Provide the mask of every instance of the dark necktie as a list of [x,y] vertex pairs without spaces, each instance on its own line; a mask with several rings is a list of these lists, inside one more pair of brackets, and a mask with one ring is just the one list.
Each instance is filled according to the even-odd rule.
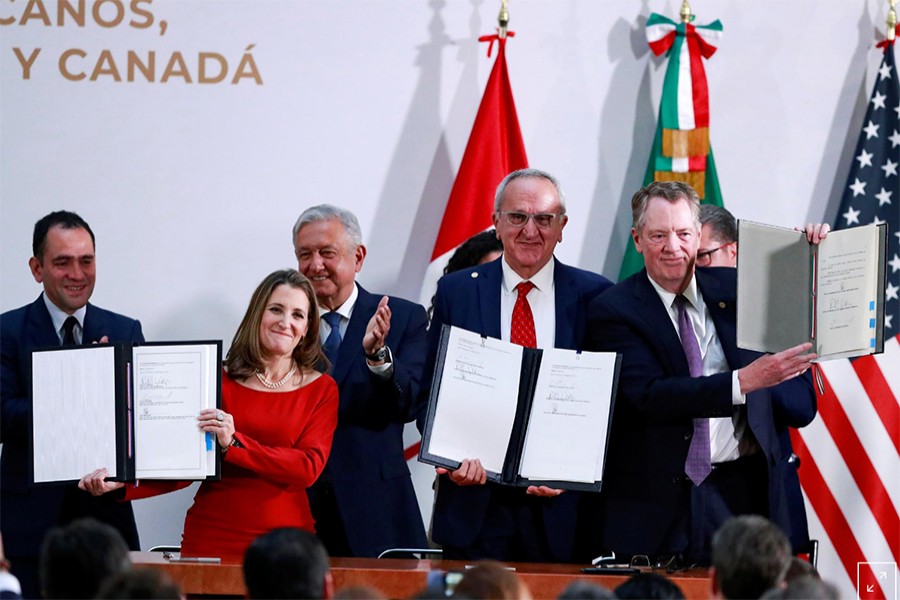
[[513,309],[512,315],[510,340],[513,344],[517,344],[529,348],[536,348],[536,335],[533,314],[527,299],[527,294],[536,286],[529,281],[523,281],[516,286],[518,296]]
[[[693,433],[685,464],[685,472],[696,485],[700,485],[710,473],[712,469],[711,464],[709,432],[709,420],[705,418],[694,418],[693,423]],[[692,377],[698,377],[703,375],[703,369],[701,353],[687,310],[688,301],[682,294],[675,298],[675,303],[678,313],[679,334]]]
[[340,330],[341,315],[334,311],[322,314],[322,318],[330,325],[330,331],[324,343],[323,349],[333,368],[335,364],[342,340]]
[[63,339],[62,346],[73,346],[77,344],[74,336],[74,329],[78,322],[74,316],[68,316],[63,325]]

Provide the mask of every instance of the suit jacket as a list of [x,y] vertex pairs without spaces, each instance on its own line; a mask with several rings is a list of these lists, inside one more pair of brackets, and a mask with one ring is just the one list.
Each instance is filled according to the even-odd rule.
[[[424,424],[427,402],[442,325],[446,323],[490,337],[501,339],[500,315],[503,257],[489,263],[446,275],[438,283],[433,317],[429,333],[428,357],[425,368],[425,381],[418,423],[420,432]],[[482,529],[491,494],[498,484],[489,483],[482,486],[457,486],[444,475],[439,484],[434,511],[432,533],[435,542],[462,547],[472,544]],[[600,275],[565,265],[554,258],[554,279],[556,322],[555,348],[580,349],[585,328],[588,302],[612,284]],[[555,498],[531,498],[534,502],[544,506],[544,522],[550,549],[556,560],[569,562],[574,559],[577,493],[567,492]]]
[[[33,303],[0,315],[0,440],[4,444],[0,461],[0,522],[6,554],[10,556],[37,557],[44,534],[58,522],[66,486],[47,486],[31,487],[30,453],[31,423],[31,399],[30,395],[32,375],[31,352],[37,348],[59,346],[60,342],[43,299],[40,295]],[[88,303],[83,324],[83,342],[90,343],[107,335],[110,341],[144,342],[140,322],[100,308]],[[93,500],[107,504],[109,520],[123,535],[133,550],[139,549],[137,532],[130,503],[120,503],[101,498]]]
[[404,424],[415,419],[421,372],[426,346],[427,318],[423,306],[395,297],[390,297],[391,323],[386,343],[393,355],[393,375],[388,380],[373,374],[367,365],[362,345],[367,324],[376,311],[381,296],[370,293],[359,285],[359,294],[331,374],[339,386],[340,398],[338,424],[326,468],[332,480],[338,506],[350,547],[355,556],[374,557],[385,549],[399,547],[428,547],[423,521],[404,454],[403,434]]
[[[653,556],[671,551],[663,545],[677,523],[690,514],[691,485],[683,470],[693,431],[692,418],[732,416],[732,371],[701,377],[692,378],[678,333],[644,270],[608,290],[590,304],[586,350],[619,352],[623,356],[603,484],[599,500],[599,547],[627,555],[642,554]],[[736,348],[736,270],[732,268],[710,268],[696,270],[697,285],[709,310],[730,369],[739,369],[761,355]],[[781,453],[774,423],[770,388],[746,395],[746,414],[748,426],[763,451],[768,469],[768,487],[770,519],[789,532],[783,484],[775,467]],[[779,386],[789,394],[806,386],[800,377]]]

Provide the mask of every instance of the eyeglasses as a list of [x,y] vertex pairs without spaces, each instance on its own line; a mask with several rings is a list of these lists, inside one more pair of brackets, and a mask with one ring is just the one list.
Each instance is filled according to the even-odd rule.
[[710,263],[712,259],[712,255],[716,252],[729,245],[735,242],[730,242],[715,248],[698,252],[696,258],[696,262],[701,265]]
[[524,227],[527,223],[529,219],[532,219],[537,227],[541,229],[549,228],[555,220],[563,216],[563,213],[528,213],[517,211],[498,211],[498,214],[505,218],[506,222],[511,226],[516,227]]

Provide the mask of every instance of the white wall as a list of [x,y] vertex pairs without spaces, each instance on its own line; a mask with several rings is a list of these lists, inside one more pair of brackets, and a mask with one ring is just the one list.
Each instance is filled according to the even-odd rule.
[[[305,207],[322,201],[345,205],[358,214],[370,253],[359,280],[370,289],[416,298],[441,216],[492,63],[476,38],[494,29],[500,2],[489,0],[267,0],[193,1],[139,0],[138,8],[154,15],[152,28],[128,27],[147,18],[130,10],[121,25],[104,29],[95,23],[44,26],[39,19],[0,27],[0,309],[7,310],[33,300],[40,291],[27,272],[32,224],[49,211],[64,208],[80,212],[96,231],[99,275],[94,302],[141,319],[148,339],[223,338],[227,346],[254,286],[270,270],[294,265],[290,236],[292,222]],[[693,0],[699,23],[721,19],[725,34],[719,50],[706,64],[710,87],[711,135],[726,205],[740,217],[786,225],[833,218],[869,90],[865,72],[877,64],[876,31],[883,31],[887,3],[882,0]],[[628,232],[628,199],[642,181],[655,124],[665,59],[650,55],[643,28],[651,11],[674,17],[681,3],[674,0],[511,0],[511,28],[518,35],[507,44],[510,74],[530,164],[558,175],[567,191],[570,221],[557,255],[564,261],[616,277]],[[157,54],[156,81],[66,81],[57,65],[61,53],[76,47],[88,57],[69,59],[69,69],[91,71],[106,48],[126,77],[127,51]],[[144,545],[177,539],[189,491],[178,496],[138,504]],[[225,83],[196,84],[198,52],[219,52],[230,66]],[[248,78],[229,83],[249,44],[263,84]],[[160,82],[168,59],[181,51],[194,83],[176,77]],[[41,49],[26,81],[12,48]],[[0,16],[21,20],[28,3],[16,0],[0,3]],[[101,19],[114,17],[115,1],[101,4]],[[51,20],[56,20],[56,3],[45,0]]]

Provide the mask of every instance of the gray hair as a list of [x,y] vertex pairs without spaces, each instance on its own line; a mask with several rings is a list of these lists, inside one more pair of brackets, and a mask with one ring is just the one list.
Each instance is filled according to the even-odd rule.
[[633,226],[639,234],[642,230],[645,220],[645,214],[647,206],[652,198],[660,198],[672,203],[683,200],[688,201],[697,230],[700,231],[700,201],[697,193],[689,184],[679,181],[654,181],[637,191],[633,196],[631,201],[633,221]]
[[700,208],[700,214],[699,218],[701,226],[709,224],[713,235],[722,242],[727,243],[731,243],[737,241],[737,231],[736,220],[732,213],[723,207],[710,204],[702,204]]
[[293,228],[292,235],[292,243],[296,244],[297,234],[303,226],[311,223],[331,220],[336,219],[340,221],[352,245],[351,251],[362,244],[362,236],[360,227],[357,218],[351,211],[329,204],[321,204],[306,209],[298,218]]
[[558,196],[560,208],[560,214],[566,214],[564,191],[555,177],[544,171],[532,168],[525,168],[510,173],[503,179],[496,189],[494,205],[494,212],[500,211],[500,208],[506,188],[513,181],[520,178],[534,178],[543,179],[550,182],[554,187]]

